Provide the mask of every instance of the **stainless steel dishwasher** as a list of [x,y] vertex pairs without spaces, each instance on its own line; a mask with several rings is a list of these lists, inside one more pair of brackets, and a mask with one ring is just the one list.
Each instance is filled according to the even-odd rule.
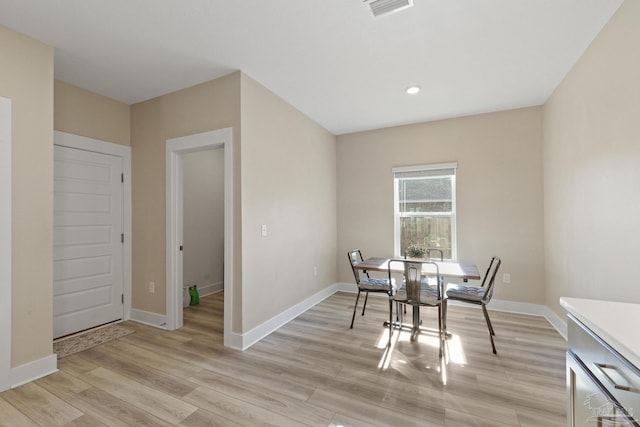
[[640,426],[640,370],[628,361],[613,348],[572,315],[568,313],[568,334],[569,350],[566,357],[567,365],[567,384],[569,392],[568,425],[572,427],[593,426],[601,427],[608,426]]

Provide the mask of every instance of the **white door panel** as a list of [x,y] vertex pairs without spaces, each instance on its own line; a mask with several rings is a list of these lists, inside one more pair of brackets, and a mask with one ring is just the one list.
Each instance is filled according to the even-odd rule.
[[121,296],[123,292],[123,249],[121,239],[123,227],[122,158],[65,147],[54,146],[54,337],[59,337],[123,318],[123,306]]
[[70,294],[58,296],[54,301],[54,316],[63,315],[67,312],[67,307],[80,305],[81,306],[88,310],[99,308],[110,305],[113,303],[109,286],[104,286],[99,288],[84,290],[81,292],[75,292]]

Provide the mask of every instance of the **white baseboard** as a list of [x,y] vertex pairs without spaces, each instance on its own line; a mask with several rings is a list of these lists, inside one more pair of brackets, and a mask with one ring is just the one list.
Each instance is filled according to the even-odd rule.
[[[339,282],[332,285],[336,287],[336,293],[337,291],[348,292],[357,293],[358,289],[356,283],[351,283]],[[372,293],[371,296],[377,295],[378,296],[383,296],[383,294],[379,293]]]
[[246,350],[249,346],[245,348],[243,348],[243,335],[232,332],[231,331],[230,336],[228,342],[225,343],[225,346],[238,350],[242,351]]
[[[231,333],[228,345],[229,347],[243,351],[289,322],[325,299],[339,291],[355,293],[357,289],[356,285],[352,283],[337,282],[331,285],[243,334]],[[493,310],[531,315],[542,316],[566,339],[566,323],[549,308],[543,305],[493,299],[488,307]],[[131,309],[131,320],[164,329],[166,320],[166,316],[141,310]],[[219,290],[214,290],[218,284],[199,288],[200,295],[207,295]],[[382,294],[370,294],[371,297],[385,296]],[[474,307],[473,305],[466,304],[464,305]],[[457,304],[453,300],[451,304]]]
[[205,296],[219,292],[224,290],[224,283],[225,282],[221,281],[219,282],[207,285],[200,287],[198,287],[198,292],[200,296]]
[[[530,315],[540,316],[545,317],[548,322],[552,325],[565,340],[567,339],[567,326],[566,321],[562,320],[555,312],[545,305],[502,300],[493,299],[487,307],[491,310]],[[350,292],[357,292],[357,288],[355,284],[341,283],[337,283],[333,286],[337,286],[339,291]],[[455,302],[450,300],[449,304],[480,308],[480,306]],[[386,296],[383,294],[370,294],[370,296]]]
[[140,323],[159,328],[166,329],[166,315],[159,314],[136,309],[131,309],[130,320]]
[[544,305],[501,300],[493,299],[487,307],[492,310],[523,314],[540,316],[545,317],[548,322],[552,325],[565,340],[567,339],[567,324],[554,312],[548,307]]
[[249,347],[303,313],[333,294],[339,290],[338,284],[333,284],[277,315],[242,335],[234,334],[231,340],[235,345],[233,347],[244,351]]
[[52,354],[43,358],[21,365],[17,367],[11,368],[10,377],[11,388],[15,388],[26,383],[33,381],[58,371],[57,366],[57,354]]

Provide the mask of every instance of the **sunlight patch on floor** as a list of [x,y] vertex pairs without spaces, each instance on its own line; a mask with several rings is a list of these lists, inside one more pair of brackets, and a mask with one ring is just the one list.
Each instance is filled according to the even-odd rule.
[[[379,369],[385,370],[389,368],[392,358],[393,353],[399,343],[411,342],[411,330],[406,330],[394,329],[391,339],[389,341],[389,328],[385,328],[379,337],[376,344],[376,348],[385,349],[378,365]],[[458,365],[465,365],[467,360],[462,341],[460,336],[456,334],[451,334],[446,340],[445,356],[447,363],[454,363]],[[437,336],[429,333],[422,333],[417,335],[416,339],[416,343],[426,345],[435,349],[439,349],[439,340]]]

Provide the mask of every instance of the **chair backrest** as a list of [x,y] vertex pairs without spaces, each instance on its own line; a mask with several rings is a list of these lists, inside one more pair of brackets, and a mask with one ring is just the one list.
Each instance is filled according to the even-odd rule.
[[439,253],[439,261],[443,262],[443,250],[442,250],[438,248],[428,248],[427,247],[425,259],[430,260],[433,258],[431,254],[434,253]]
[[[356,284],[360,284],[360,270],[356,269],[355,267],[358,263],[363,261],[363,257],[359,249],[355,249],[348,252],[348,256],[351,267],[355,278]],[[368,273],[365,271],[362,273],[369,277]]]
[[484,277],[481,286],[485,288],[485,293],[483,299],[484,302],[487,303],[491,300],[496,276],[499,268],[501,264],[501,259],[495,256],[491,260]]
[[432,267],[428,269],[431,275],[435,276],[437,281],[436,290],[437,299],[442,301],[444,293],[444,282],[440,275],[438,266],[435,262],[403,259],[391,259],[388,264],[388,272],[389,280],[391,280],[393,271],[397,268],[398,263],[403,264],[404,284],[406,287],[407,299],[410,304],[419,304],[426,301],[421,301],[422,291],[422,287],[429,286],[426,281],[423,281],[424,265],[431,265]]

